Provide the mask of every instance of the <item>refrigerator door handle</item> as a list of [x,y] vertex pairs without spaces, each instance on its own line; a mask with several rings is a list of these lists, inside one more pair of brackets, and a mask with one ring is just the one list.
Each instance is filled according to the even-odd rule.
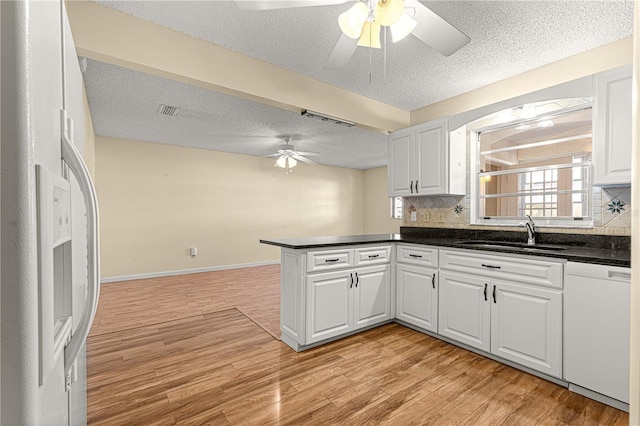
[[[79,323],[64,350],[64,356],[65,372],[67,387],[70,387],[70,379],[74,364],[85,342],[94,319],[97,308],[100,288],[98,217],[98,208],[96,192],[87,168],[80,154],[69,137],[66,131],[62,131],[61,141],[62,157],[67,164],[77,180],[83,196],[87,213],[87,237],[88,279],[86,305]],[[62,110],[62,120],[63,129],[67,129],[66,111]]]

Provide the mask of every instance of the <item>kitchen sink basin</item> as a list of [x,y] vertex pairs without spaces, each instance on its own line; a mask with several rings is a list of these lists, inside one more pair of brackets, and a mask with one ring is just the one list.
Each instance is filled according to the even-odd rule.
[[528,251],[559,251],[566,250],[566,248],[561,246],[543,245],[539,244],[533,245],[528,245],[526,243],[499,241],[475,240],[469,240],[467,241],[459,241],[454,244],[461,246],[468,246],[488,248],[504,248]]

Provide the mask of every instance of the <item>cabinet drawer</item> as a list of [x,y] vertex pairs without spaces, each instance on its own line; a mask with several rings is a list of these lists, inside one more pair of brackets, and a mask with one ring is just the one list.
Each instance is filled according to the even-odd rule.
[[399,262],[420,265],[434,267],[438,268],[438,249],[433,249],[425,247],[412,245],[397,245],[397,255],[396,260]]
[[563,288],[563,263],[558,262],[542,261],[532,257],[509,257],[475,253],[471,251],[455,251],[441,250],[439,257],[439,266],[443,269],[468,273],[497,279],[514,281],[520,283],[557,288]]
[[307,272],[312,272],[330,270],[354,266],[354,249],[339,249],[337,250],[316,251],[307,253]]
[[377,246],[375,247],[366,247],[355,249],[355,265],[363,265],[376,264],[389,263],[391,254],[391,246]]

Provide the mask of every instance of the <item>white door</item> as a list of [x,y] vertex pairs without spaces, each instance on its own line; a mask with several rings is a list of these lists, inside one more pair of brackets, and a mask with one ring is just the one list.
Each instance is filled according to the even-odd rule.
[[307,277],[307,344],[312,343],[343,334],[351,330],[351,319],[352,291],[355,281],[351,270],[318,274]]
[[548,290],[494,281],[491,284],[491,353],[555,377],[562,377],[562,294],[558,291]]
[[390,288],[389,265],[371,266],[354,270],[355,285],[353,289],[354,297],[354,329],[357,329],[385,321],[390,319]]
[[448,125],[446,120],[439,120],[420,127],[416,132],[417,157],[418,161],[417,183],[416,183],[418,195],[431,195],[444,194],[448,192],[447,182],[448,166],[447,144],[448,142]]
[[438,324],[439,334],[468,345],[486,351],[490,351],[490,324],[489,281],[475,276],[444,271],[440,271],[439,278],[439,295]]
[[397,300],[396,317],[406,322],[429,331],[437,332],[437,315],[438,295],[436,269],[421,267],[410,265],[398,264],[396,276],[397,294]]
[[412,150],[413,130],[406,129],[401,131],[395,132],[389,137],[388,176],[388,192],[390,196],[400,196],[413,194],[414,190],[413,163],[414,160]]

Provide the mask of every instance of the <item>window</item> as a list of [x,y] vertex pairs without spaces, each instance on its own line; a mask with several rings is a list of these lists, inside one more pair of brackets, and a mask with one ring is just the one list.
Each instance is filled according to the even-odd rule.
[[557,100],[521,106],[503,111],[476,121],[467,127],[472,130],[472,143],[476,145],[472,150],[476,163],[472,169],[472,199],[474,206],[473,224],[518,225],[527,214],[535,219],[536,224],[559,226],[592,226],[590,203],[591,185],[590,180],[592,137],[591,98]]
[[390,201],[391,207],[391,218],[394,219],[399,219],[403,218],[403,198],[401,197],[391,197]]

